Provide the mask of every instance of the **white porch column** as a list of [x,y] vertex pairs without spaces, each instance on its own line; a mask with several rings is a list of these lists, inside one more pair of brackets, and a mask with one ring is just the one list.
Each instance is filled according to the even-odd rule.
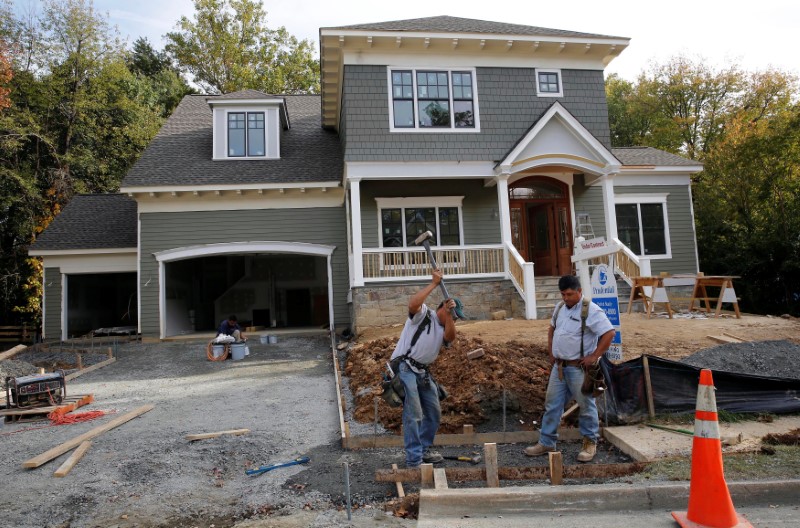
[[68,307],[68,286],[67,282],[68,278],[67,274],[61,272],[61,340],[65,341],[69,339],[68,332],[68,315],[67,311]]
[[498,203],[500,215],[501,235],[502,242],[504,245],[512,242],[510,219],[510,212],[508,194],[508,180],[511,174],[504,172],[496,177],[497,183]]
[[603,196],[606,231],[606,239],[610,241],[618,236],[615,208],[614,187],[613,177],[615,173],[611,173],[603,176],[601,180],[601,187]]
[[353,259],[353,286],[356,287],[364,286],[363,267],[363,249],[361,225],[360,186],[360,180],[350,180],[350,199],[351,211],[352,233]]

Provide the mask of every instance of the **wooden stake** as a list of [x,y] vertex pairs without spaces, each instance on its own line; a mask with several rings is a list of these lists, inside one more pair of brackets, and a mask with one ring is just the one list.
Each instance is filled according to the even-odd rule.
[[564,412],[561,417],[562,420],[569,415],[579,408],[579,404],[575,403],[570,408],[565,411]]
[[642,357],[646,394],[649,416],[651,419],[655,417],[654,403],[653,398],[651,381],[648,357],[644,354]]
[[83,441],[80,445],[58,469],[54,474],[55,477],[62,477],[66,476],[82,457],[91,445],[92,441]]
[[0,354],[0,360],[8,359],[13,356],[26,349],[28,347],[24,345],[17,345],[12,348]]
[[437,489],[448,489],[449,487],[447,481],[445,470],[444,468],[433,468],[434,488]]
[[466,435],[470,435],[474,434],[474,430],[473,425],[469,424],[465,424],[464,426],[463,424],[463,434]]
[[498,465],[497,460],[497,443],[486,443],[484,446],[484,456],[486,467],[486,473],[487,487],[499,487]]
[[563,466],[562,453],[560,452],[548,452],[551,485],[561,485],[563,482]]
[[[398,497],[399,498],[404,498],[405,496],[403,485],[401,481],[395,481]],[[392,464],[392,469],[397,472],[398,468],[397,464]]]
[[63,443],[33,458],[23,462],[22,466],[26,468],[36,468],[78,446],[83,442],[121,425],[153,409],[154,405],[148,404],[119,417],[104,425],[95,428],[73,439]]
[[246,434],[251,431],[248,429],[238,429],[234,430],[229,430],[209,433],[195,434],[185,435],[186,440],[193,441],[214,438],[225,435],[232,435],[237,436]]
[[82,355],[81,353],[77,353],[76,356],[76,365],[78,370],[83,370]]
[[432,488],[434,485],[433,468],[433,464],[421,464],[420,468],[421,488]]

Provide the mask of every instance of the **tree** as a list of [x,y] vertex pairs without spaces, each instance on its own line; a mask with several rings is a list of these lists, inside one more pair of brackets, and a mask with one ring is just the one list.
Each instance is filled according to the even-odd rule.
[[157,103],[162,109],[161,115],[165,118],[169,116],[184,96],[196,92],[188,84],[177,69],[173,67],[172,62],[164,51],[158,52],[154,49],[146,38],[140,38],[135,41],[131,51],[126,58],[126,62],[131,72],[149,81],[157,97]]
[[194,0],[195,16],[193,20],[182,17],[176,27],[176,31],[167,34],[166,51],[183,73],[191,75],[193,82],[209,93],[226,93],[249,88],[271,93],[319,93],[319,62],[313,58],[311,42],[305,40],[299,41],[282,27],[272,30],[266,27],[266,14],[260,2],[255,0]]

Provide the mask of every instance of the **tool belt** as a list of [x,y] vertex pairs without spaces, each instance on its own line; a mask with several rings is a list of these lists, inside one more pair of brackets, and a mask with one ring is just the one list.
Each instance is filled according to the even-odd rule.
[[423,364],[409,357],[405,356],[402,356],[398,359],[404,360],[411,366],[417,369],[422,370],[428,372],[431,365]]
[[580,366],[581,364],[581,359],[570,360],[556,359],[556,364],[560,366],[558,367],[573,366]]

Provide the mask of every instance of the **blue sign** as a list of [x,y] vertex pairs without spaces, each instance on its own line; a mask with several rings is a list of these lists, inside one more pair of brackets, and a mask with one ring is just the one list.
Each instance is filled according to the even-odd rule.
[[622,360],[621,335],[621,327],[616,282],[613,275],[609,271],[607,265],[598,265],[593,272],[591,279],[591,289],[592,301],[600,307],[606,314],[615,329],[615,335],[612,341],[612,345],[606,353],[607,358],[611,360]]

